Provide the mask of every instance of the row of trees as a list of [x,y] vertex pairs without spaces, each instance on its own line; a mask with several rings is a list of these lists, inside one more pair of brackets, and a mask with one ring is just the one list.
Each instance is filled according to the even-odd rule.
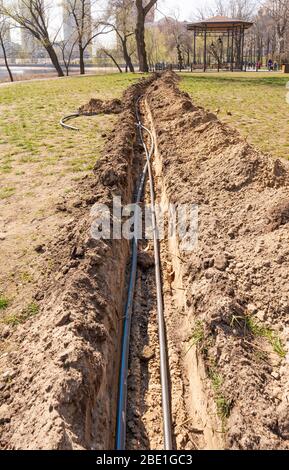
[[[162,19],[153,25],[147,22],[156,6],[158,0],[107,0],[105,9],[103,11],[103,0],[63,0],[63,23],[57,28],[52,27],[55,0],[11,0],[5,5],[0,6],[0,45],[4,52],[3,56],[9,70],[4,38],[10,24],[19,28],[33,38],[47,53],[59,76],[69,73],[69,69],[73,56],[77,54],[81,74],[85,74],[85,56],[97,38],[113,32],[116,38],[116,46],[100,47],[98,53],[101,57],[108,57],[122,71],[121,64],[125,64],[127,70],[134,72],[135,63],[139,63],[139,71],[146,72],[158,62],[178,63],[180,66],[189,65],[192,60],[192,34],[187,31],[185,23],[178,21],[177,17],[166,17],[164,14]],[[249,30],[246,36],[245,55],[253,61],[269,57],[280,62],[289,60],[289,0],[216,0],[214,8],[209,9],[203,8],[197,11],[194,19],[202,19],[210,16],[221,15],[253,21],[255,26]],[[213,61],[216,54],[216,45],[210,45],[209,50]],[[69,24],[69,34],[63,36],[64,24]],[[196,53],[201,56],[201,45]],[[166,4],[165,0],[161,4]]]
[[[130,71],[134,70],[131,59],[133,51],[129,52],[128,39],[134,36],[138,57],[140,71],[148,72],[148,64],[145,43],[145,22],[147,16],[158,0],[109,0],[106,11],[94,16],[93,12],[98,12],[101,8],[102,2],[98,0],[63,0],[64,17],[70,28],[71,34],[63,40],[59,40],[61,26],[55,31],[51,22],[56,3],[48,0],[15,0],[14,2],[0,5],[0,43],[3,50],[3,55],[7,58],[4,41],[5,33],[12,24],[31,35],[47,53],[59,77],[64,75],[63,66],[68,71],[74,49],[78,49],[79,62],[81,75],[85,73],[85,52],[97,37],[115,31],[123,53],[124,60]],[[113,57],[105,48],[104,53]],[[62,54],[56,52],[59,48]]]
[[280,62],[289,62],[289,0],[268,0],[260,10],[255,22],[255,25],[249,37],[250,41],[249,47],[256,50],[257,59],[260,61],[264,56],[269,57]]

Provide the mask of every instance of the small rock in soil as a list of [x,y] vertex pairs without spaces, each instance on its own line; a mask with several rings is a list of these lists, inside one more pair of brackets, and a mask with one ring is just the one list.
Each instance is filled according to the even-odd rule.
[[128,421],[127,425],[131,432],[135,432],[136,430],[136,426],[134,421],[130,420],[131,421]]
[[223,255],[217,255],[214,260],[214,264],[215,268],[221,271],[225,271],[229,264],[227,257]]
[[45,252],[45,246],[41,244],[40,244],[35,247],[35,251],[40,254]]
[[4,424],[5,423],[10,421],[11,417],[11,412],[7,404],[2,404],[0,408],[0,425]]
[[1,382],[0,383],[0,391],[1,391],[5,388],[6,384],[7,383]]
[[70,322],[70,313],[66,313],[64,314],[59,318],[55,324],[56,327],[64,326],[66,324]]
[[75,246],[76,247],[73,247],[71,255],[71,258],[80,258],[84,257],[84,252],[85,254],[83,247],[79,247]]
[[277,372],[272,372],[271,375],[275,380],[280,380],[280,374]]
[[149,346],[145,346],[142,351],[140,355],[140,359],[145,362],[149,362],[151,360],[155,357],[155,352]]
[[56,210],[60,212],[66,212],[67,210],[67,208],[65,204],[64,203],[60,203],[56,205]]
[[9,371],[5,371],[2,375],[2,378],[5,380],[10,380],[14,378],[17,375],[16,371],[11,370],[7,370]]
[[36,301],[37,300],[38,301],[43,300],[44,296],[44,293],[40,291],[36,293],[34,297]]
[[10,337],[8,336],[11,334],[11,330],[9,326],[5,326],[2,331],[1,333],[1,337],[4,338]]

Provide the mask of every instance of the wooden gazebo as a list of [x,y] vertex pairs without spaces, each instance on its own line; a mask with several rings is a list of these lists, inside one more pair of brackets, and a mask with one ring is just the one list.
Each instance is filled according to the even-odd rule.
[[[194,23],[187,23],[187,29],[194,32],[194,65],[196,65],[196,46],[198,37],[203,37],[203,70],[206,71],[208,67],[208,52],[212,54],[217,62],[218,70],[223,67],[230,69],[231,71],[238,70],[243,70],[244,62],[244,49],[245,31],[251,27],[254,23],[234,18],[230,18],[223,16],[216,16]],[[208,40],[212,40],[212,44],[208,44]]]

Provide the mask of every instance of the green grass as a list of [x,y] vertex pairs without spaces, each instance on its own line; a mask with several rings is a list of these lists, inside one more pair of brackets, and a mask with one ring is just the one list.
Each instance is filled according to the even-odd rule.
[[245,321],[246,328],[248,329],[253,336],[267,339],[271,345],[275,353],[279,355],[282,359],[286,357],[286,351],[282,342],[280,338],[276,332],[266,327],[258,322],[251,316],[247,315]]
[[212,348],[214,341],[212,334],[206,335],[205,327],[205,323],[200,320],[196,320],[193,326],[191,334],[189,340],[188,338],[189,346],[185,354],[186,356],[195,345],[198,351],[202,354],[205,359],[208,358],[208,353],[211,346]]
[[[27,164],[31,170],[31,165],[41,172],[45,165],[65,165],[65,172],[85,172],[92,167],[99,156],[103,146],[103,140],[100,135],[104,130],[111,128],[116,119],[115,115],[77,119],[77,125],[81,128],[80,132],[67,131],[60,127],[59,121],[62,116],[76,111],[80,105],[84,104],[93,97],[104,99],[109,99],[121,96],[123,91],[131,84],[138,80],[141,76],[130,74],[109,74],[94,76],[65,78],[61,79],[18,83],[11,86],[0,87],[0,175],[17,171],[21,182],[21,173]],[[8,197],[11,193],[1,190],[0,199]]]
[[289,76],[280,74],[254,73],[232,73],[182,74],[181,88],[192,96],[194,103],[213,112],[219,110],[218,117],[223,121],[238,129],[243,137],[247,138],[249,142],[266,152],[270,152],[274,156],[288,158],[289,154],[289,135],[288,131],[289,119],[289,105],[286,101],[286,84],[289,80]]
[[4,310],[8,307],[9,303],[9,301],[6,297],[2,296],[0,296],[0,310]]
[[197,320],[194,325],[192,331],[192,333],[190,341],[190,347],[188,351],[194,346],[201,346],[203,343],[205,339],[205,333],[203,321]]
[[15,192],[15,188],[13,187],[4,187],[0,189],[0,199],[6,199],[12,196]]
[[230,415],[233,403],[232,400],[226,398],[223,393],[222,389],[223,383],[223,379],[217,368],[213,362],[208,369],[208,375],[211,381],[214,393],[217,409],[217,413],[222,422],[224,431],[225,423],[226,419],[228,419]]
[[20,273],[20,278],[21,282],[26,284],[27,283],[31,283],[33,280],[33,275],[26,271],[24,271]]
[[39,305],[35,302],[31,302],[31,303],[27,305],[28,306],[24,308],[19,315],[15,314],[11,314],[6,316],[2,321],[6,324],[14,327],[20,324],[24,323],[30,318],[38,314],[39,312]]
[[223,432],[225,429],[225,423],[227,418],[229,418],[232,406],[232,400],[227,399],[224,394],[222,389],[223,385],[223,379],[217,367],[215,362],[212,358],[208,357],[208,350],[212,343],[212,338],[210,337],[206,338],[204,322],[197,319],[193,327],[191,337],[189,341],[190,345],[188,350],[186,354],[190,351],[193,346],[196,346],[198,349],[204,356],[207,360],[207,368],[208,376],[211,381],[214,394],[215,401],[217,409],[217,413],[222,422]]

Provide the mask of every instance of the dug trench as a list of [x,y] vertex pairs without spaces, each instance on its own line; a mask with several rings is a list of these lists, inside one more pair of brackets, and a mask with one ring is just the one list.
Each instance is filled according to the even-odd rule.
[[[96,240],[91,236],[92,212],[95,202],[112,206],[113,196],[121,196],[124,205],[131,202],[144,159],[137,137],[134,108],[137,97],[143,95],[141,107],[144,122],[154,133],[156,144],[153,167],[155,188],[158,202],[199,207],[198,240],[191,251],[182,251],[179,238],[160,241],[170,377],[174,447],[180,449],[289,449],[288,317],[289,309],[288,275],[289,163],[262,154],[243,140],[234,130],[223,124],[212,114],[194,105],[189,96],[179,90],[177,75],[168,73],[142,81],[125,92],[119,120],[109,139],[103,156],[96,165],[93,176],[80,182],[76,199],[67,198],[64,205],[71,213],[71,221],[52,242],[46,256],[47,271],[37,293],[41,306],[40,314],[12,331],[2,330],[0,400],[1,445],[3,449],[108,449],[114,446],[120,348],[131,244],[125,240]],[[131,449],[160,449],[163,445],[154,274],[151,241],[141,243],[131,340],[128,407],[127,447]],[[144,202],[149,203],[149,194],[146,188]]]

